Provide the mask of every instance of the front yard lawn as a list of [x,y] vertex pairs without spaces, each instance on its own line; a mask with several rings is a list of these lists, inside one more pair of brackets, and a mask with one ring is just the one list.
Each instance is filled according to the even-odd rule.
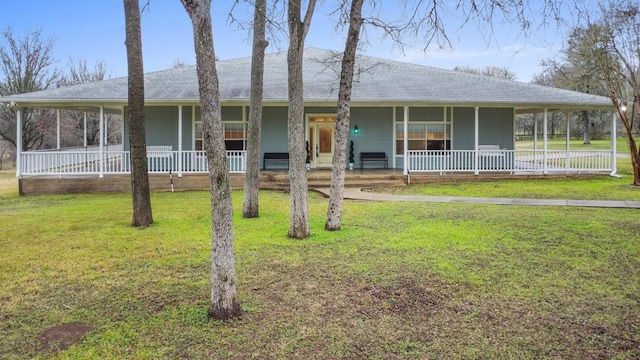
[[[129,194],[97,194],[26,197],[0,196],[0,358],[120,359],[125,358],[254,359],[284,358],[303,359],[367,358],[380,359],[425,359],[488,358],[492,359],[587,358],[639,359],[640,355],[640,230],[637,210],[408,203],[345,202],[343,231],[323,231],[327,200],[310,193],[312,238],[300,241],[287,239],[289,199],[286,193],[261,192],[261,218],[241,219],[242,192],[234,192],[236,269],[239,298],[246,314],[242,319],[228,323],[209,322],[206,316],[209,298],[210,240],[209,194],[205,192],[153,193],[155,225],[143,231],[129,227],[131,203]],[[43,331],[68,322],[86,324],[91,330],[77,342],[42,342]]]

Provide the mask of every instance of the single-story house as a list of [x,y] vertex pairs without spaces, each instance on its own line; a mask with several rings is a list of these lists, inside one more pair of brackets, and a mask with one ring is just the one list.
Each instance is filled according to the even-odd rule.
[[[483,172],[534,173],[601,171],[616,174],[615,135],[611,151],[574,151],[569,148],[558,150],[547,150],[546,122],[549,113],[582,110],[613,110],[609,98],[571,91],[359,55],[353,89],[349,141],[354,141],[356,169],[391,168],[406,175],[432,172],[437,174],[463,172],[478,174]],[[205,173],[207,164],[204,158],[196,66],[189,66],[145,74],[146,121],[149,167],[151,173],[171,173],[178,177],[193,173]],[[303,121],[312,169],[330,168],[334,147],[335,118],[341,56],[331,51],[307,47],[303,65],[305,112]],[[17,152],[17,178],[43,176],[101,178],[116,174],[128,174],[130,170],[127,119],[122,115],[123,136],[120,144],[77,149],[58,149]],[[102,120],[107,113],[125,114],[127,103],[127,77],[2,97],[0,103],[17,108],[17,122],[21,122],[21,109],[27,107],[48,108],[99,113]],[[222,111],[230,172],[242,174],[245,170],[248,111],[249,107],[251,57],[217,61]],[[265,62],[264,91],[261,149],[261,165],[267,169],[287,169],[287,55],[285,51],[266,55]],[[518,150],[515,146],[515,120],[517,115],[527,113],[544,114],[541,126],[544,134],[542,150]],[[616,134],[615,116],[612,111],[611,134]]]

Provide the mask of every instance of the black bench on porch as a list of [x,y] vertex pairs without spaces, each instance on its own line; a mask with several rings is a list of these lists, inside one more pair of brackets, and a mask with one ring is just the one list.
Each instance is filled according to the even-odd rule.
[[360,155],[361,169],[365,168],[364,167],[364,162],[369,161],[384,162],[384,168],[387,169],[388,167],[388,160],[387,156],[385,152],[361,152]]
[[264,153],[263,158],[263,169],[266,169],[266,166],[267,160],[274,161],[282,161],[286,160],[287,162],[287,168],[289,168],[289,153],[274,153],[268,152],[270,153]]

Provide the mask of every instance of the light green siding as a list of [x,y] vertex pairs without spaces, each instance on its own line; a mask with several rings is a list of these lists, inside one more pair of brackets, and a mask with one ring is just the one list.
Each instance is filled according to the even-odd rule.
[[[178,150],[178,106],[145,106],[145,118],[146,140],[147,145],[171,145],[174,150]],[[124,126],[125,140],[124,148],[128,150],[130,146],[129,139],[129,117],[125,116]],[[125,108],[125,114],[127,114],[128,108]]]
[[[411,107],[409,110],[409,121],[444,121],[444,107]],[[402,120],[403,118],[398,119]]]
[[[193,150],[193,146],[192,139],[193,136],[192,131],[192,106],[183,106],[182,111],[182,149],[188,151]],[[174,150],[178,150],[177,146]]]
[[[514,149],[514,117],[512,108],[479,108],[479,145],[499,145],[499,148]],[[474,146],[475,108],[453,108],[453,127],[452,150],[473,150]]]
[[221,116],[223,121],[241,121],[243,120],[242,113],[242,107],[240,106],[223,106],[221,109]]
[[474,136],[475,109],[468,107],[463,108],[457,107],[453,109],[452,122],[452,150],[474,150],[474,142],[475,134]]
[[[356,124],[361,132],[355,134],[351,130],[348,141],[354,140],[355,167],[360,167],[360,161],[359,160],[361,152],[385,152],[389,161],[388,166],[392,167],[394,141],[393,140],[393,107],[377,107],[373,108],[351,107],[351,113],[350,128],[353,129]],[[378,168],[384,165],[378,162],[366,162],[365,168]]]
[[287,119],[288,113],[287,107],[264,107],[263,110],[262,132],[261,145],[261,157],[264,152],[288,152]]
[[502,148],[513,150],[514,148],[514,112],[512,108],[480,108],[479,113],[480,124],[479,127],[479,144],[484,145],[498,145]]

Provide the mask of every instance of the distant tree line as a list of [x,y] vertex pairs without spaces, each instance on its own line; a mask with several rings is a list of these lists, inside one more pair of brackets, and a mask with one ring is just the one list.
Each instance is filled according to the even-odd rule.
[[[106,79],[107,69],[106,64],[100,60],[91,68],[85,60],[69,60],[65,68],[58,67],[59,60],[53,58],[54,38],[44,36],[41,29],[26,32],[21,36],[16,36],[10,27],[2,31],[0,38],[0,97],[50,89],[57,87]],[[57,147],[56,120],[56,111],[51,109],[24,108],[23,113],[23,150],[35,150]],[[76,111],[61,111],[60,147],[84,146],[84,136],[84,113]],[[2,106],[0,110],[0,147],[4,154],[10,153],[15,157],[16,137],[16,112],[12,107]],[[98,113],[86,113],[86,142],[88,146],[99,144],[100,134]],[[107,115],[105,118],[107,126],[107,143],[121,142],[121,116]]]

